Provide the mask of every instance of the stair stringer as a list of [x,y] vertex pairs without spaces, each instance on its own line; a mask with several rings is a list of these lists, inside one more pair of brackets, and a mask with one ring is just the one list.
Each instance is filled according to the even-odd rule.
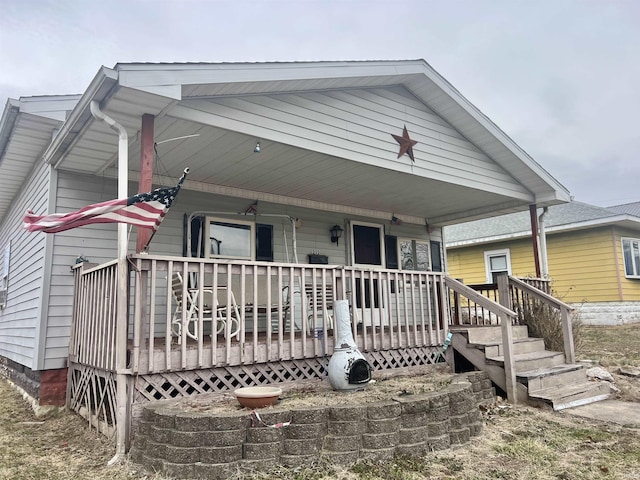
[[[484,352],[474,347],[470,347],[466,338],[463,334],[458,333],[454,333],[452,337],[451,346],[466,359],[479,370],[486,372],[493,383],[506,392],[506,376],[504,368],[498,365],[487,363]],[[517,396],[519,402],[527,402],[529,398],[527,387],[518,381],[517,386]]]

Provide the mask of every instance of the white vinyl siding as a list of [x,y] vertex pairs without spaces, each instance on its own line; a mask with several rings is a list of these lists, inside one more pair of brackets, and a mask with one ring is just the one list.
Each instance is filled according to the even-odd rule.
[[[322,153],[400,172],[410,171],[414,175],[487,191],[492,193],[521,195],[527,193],[516,180],[434,112],[401,87],[362,89],[219,98],[207,100],[184,100],[168,114],[177,118],[187,118],[201,123],[223,128]],[[405,124],[411,138],[419,143],[413,147],[416,159],[414,165],[406,155],[397,160],[398,145],[390,134],[401,135]]]
[[46,212],[49,192],[49,166],[42,164],[38,164],[16,195],[0,227],[0,250],[3,254],[10,243],[9,281],[6,305],[0,312],[0,355],[33,369],[37,368],[39,352],[37,346],[37,338],[40,332],[43,289],[43,272],[45,264],[45,250],[46,236],[41,233],[32,233],[22,228],[22,217],[27,210],[33,210],[37,215]]
[[[330,241],[330,229],[335,223],[347,228],[343,214],[261,202],[258,205],[258,215],[237,215],[252,204],[253,200],[214,195],[182,189],[150,244],[150,253],[161,255],[183,256],[184,216],[195,212],[211,212],[216,218],[228,218],[230,222],[244,220],[273,226],[273,238],[274,262],[295,262],[293,251],[293,231],[288,216],[299,219],[299,227],[296,231],[298,261],[302,264],[308,263],[308,255],[317,251],[322,255],[327,255],[329,264],[347,265],[349,245],[343,234],[338,246]],[[90,225],[54,234],[49,301],[45,361],[46,368],[60,368],[66,360],[72,310],[73,292],[73,276],[70,268],[80,256],[87,258],[90,263],[102,263],[116,258],[117,224]],[[112,179],[59,171],[57,185],[58,197],[56,211],[62,213],[77,210],[89,204],[116,198],[116,182]],[[399,234],[405,237],[441,240],[441,232],[438,228],[428,236],[423,226],[406,224],[401,226],[393,226],[393,234]],[[136,233],[134,227],[129,239],[129,251],[134,252]],[[129,194],[137,190],[136,185],[132,182],[129,186]],[[357,218],[355,222],[365,222],[371,219]],[[224,216],[219,212],[230,212]],[[282,216],[261,215],[259,213]]]

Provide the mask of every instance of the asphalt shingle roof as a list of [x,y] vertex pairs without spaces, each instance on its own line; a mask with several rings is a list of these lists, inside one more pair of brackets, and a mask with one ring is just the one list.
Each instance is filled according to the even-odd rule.
[[[530,215],[528,211],[524,211],[445,227],[445,237],[447,244],[463,242],[477,241],[494,237],[509,236],[515,236],[519,234],[530,234],[531,228]],[[572,202],[549,207],[548,213],[545,217],[545,226],[549,228],[616,217],[622,214],[633,214],[631,210],[620,210],[595,206],[580,202]],[[640,202],[631,205],[635,205],[640,211]]]

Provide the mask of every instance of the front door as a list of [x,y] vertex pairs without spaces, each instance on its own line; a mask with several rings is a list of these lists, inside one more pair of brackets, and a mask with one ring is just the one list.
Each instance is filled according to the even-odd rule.
[[[377,224],[359,223],[353,222],[351,226],[352,256],[354,266],[384,268],[385,251],[384,231],[382,226]],[[365,278],[362,282],[359,278],[356,282],[355,303],[358,315],[366,326],[380,326],[382,321],[387,326],[385,306],[385,298],[386,286],[380,285],[378,278]]]

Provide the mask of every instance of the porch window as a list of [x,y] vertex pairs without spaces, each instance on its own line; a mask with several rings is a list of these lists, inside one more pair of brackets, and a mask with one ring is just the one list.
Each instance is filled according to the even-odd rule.
[[385,247],[384,234],[382,226],[374,224],[356,223],[351,223],[351,235],[353,259],[353,265],[369,265],[383,266],[382,259],[385,258]]
[[422,240],[406,239],[399,239],[399,254],[401,262],[401,269],[406,270],[414,270],[427,271],[429,268],[429,248],[427,242]]
[[504,249],[502,250],[486,251],[484,253],[487,283],[495,284],[497,281],[497,274],[505,272],[511,276],[510,249]]
[[626,278],[640,278],[640,239],[626,238],[622,238],[623,258],[624,258],[625,274]]
[[206,242],[206,253],[209,258],[227,258],[251,260],[255,260],[255,223],[238,220],[233,220],[211,217],[207,217],[206,222],[207,227]]

